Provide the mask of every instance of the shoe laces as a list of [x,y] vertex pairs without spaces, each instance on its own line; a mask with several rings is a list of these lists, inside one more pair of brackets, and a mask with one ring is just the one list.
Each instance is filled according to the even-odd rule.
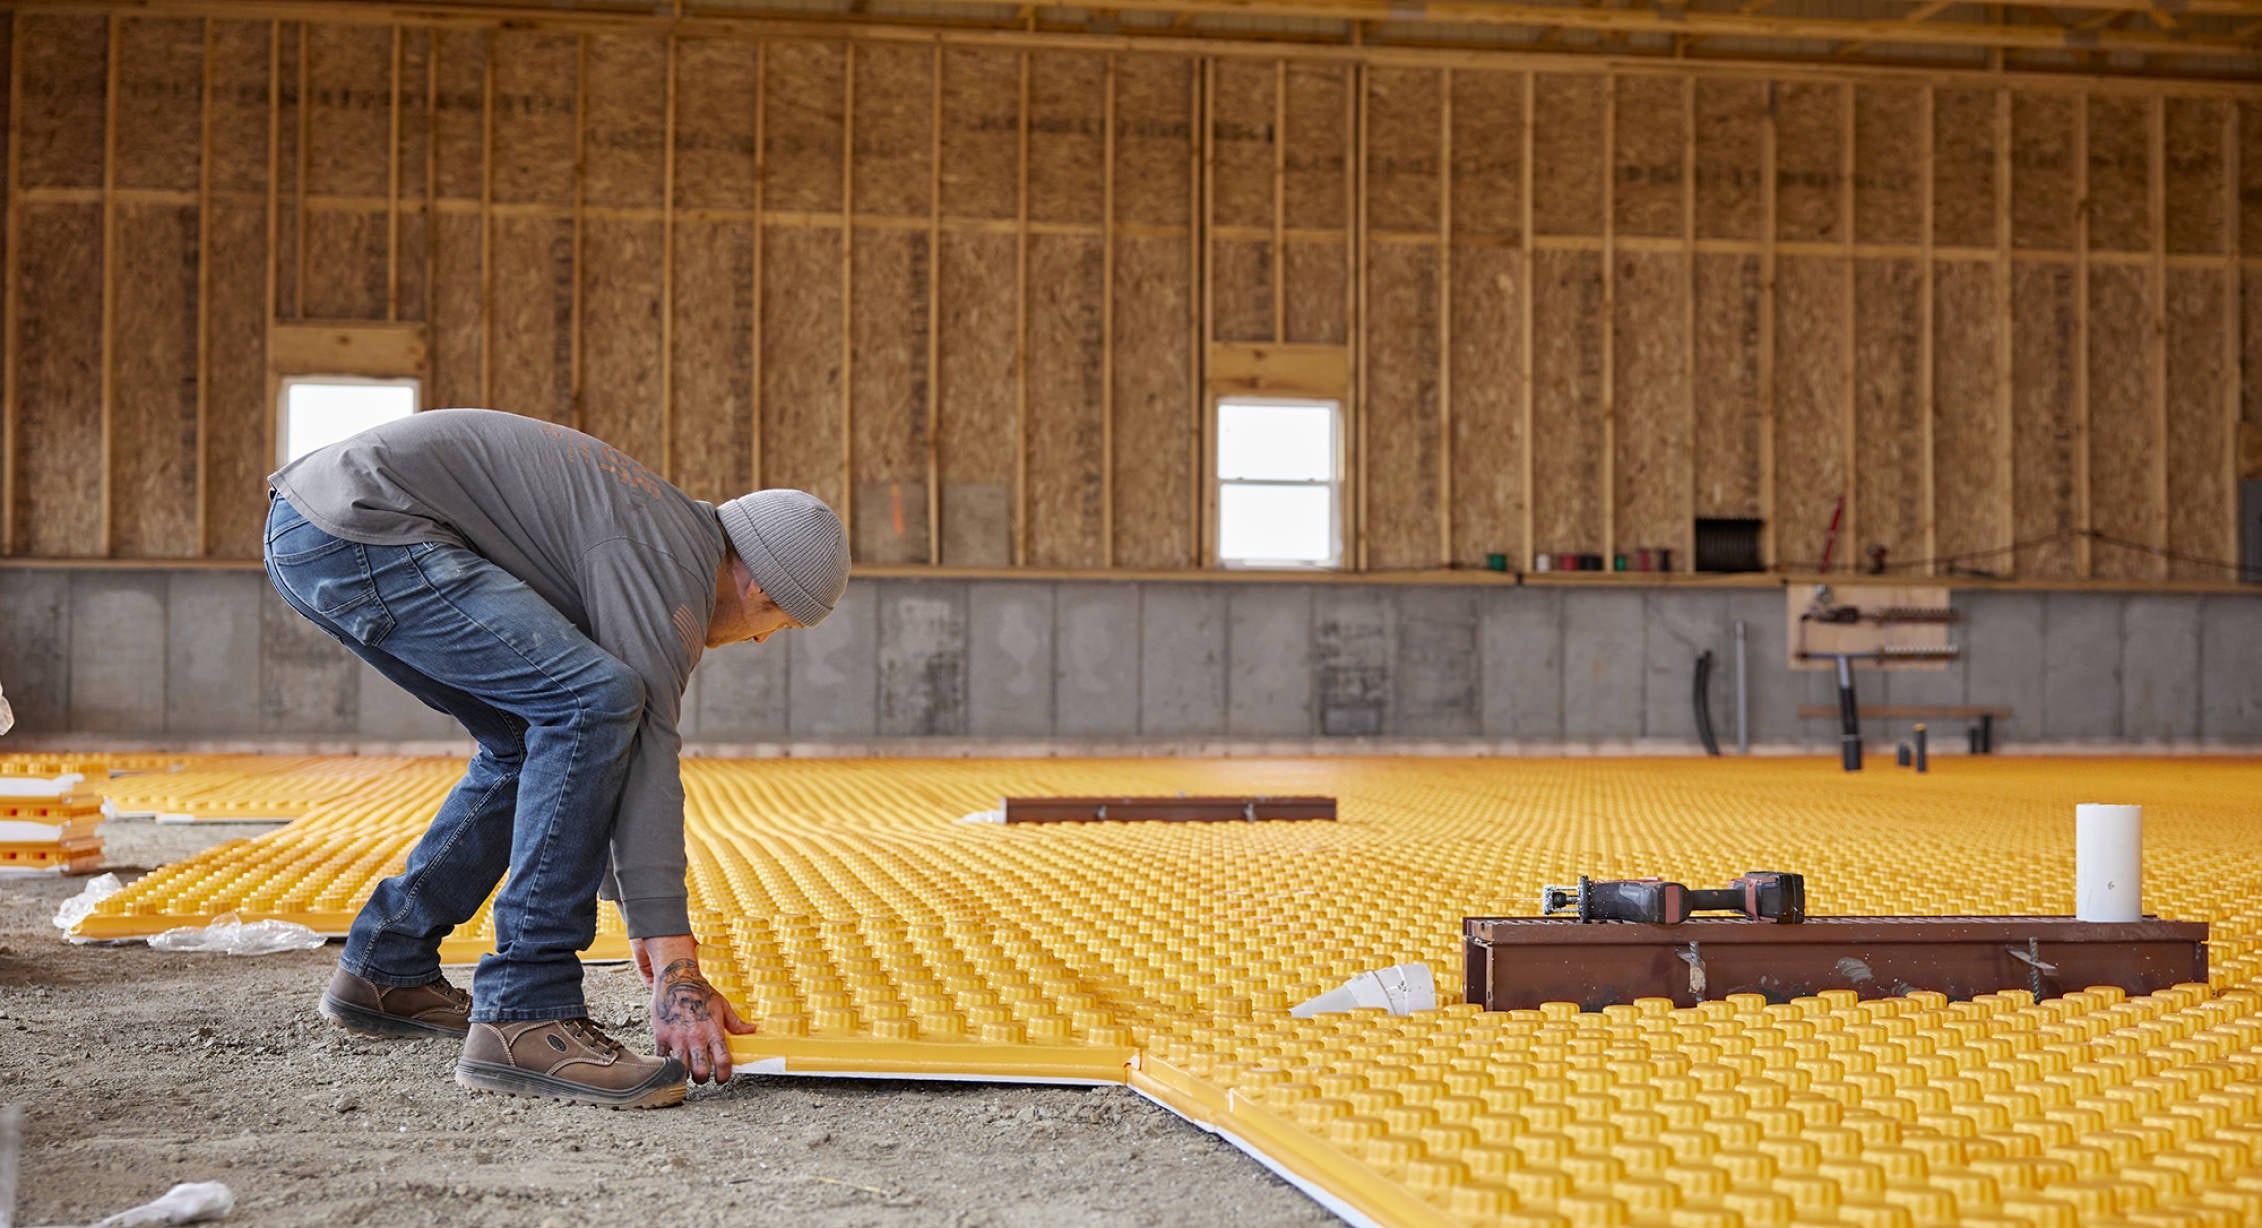
[[471,1002],[471,996],[469,992],[454,986],[443,977],[428,984],[425,988],[440,995],[454,1009],[468,1010]]
[[563,1030],[602,1052],[608,1052],[617,1057],[626,1055],[626,1047],[600,1030],[587,1017],[561,1021],[560,1025]]

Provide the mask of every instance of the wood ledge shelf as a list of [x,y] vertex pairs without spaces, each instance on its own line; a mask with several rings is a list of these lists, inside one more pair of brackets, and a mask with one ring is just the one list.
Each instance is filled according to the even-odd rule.
[[[1762,590],[1814,584],[1846,586],[1923,584],[1963,591],[2021,591],[2211,593],[2262,596],[2262,584],[2206,581],[1939,577],[1900,575],[1789,573],[1514,573],[1479,568],[1418,570],[1326,571],[1232,569],[1103,569],[867,565],[854,568],[854,578],[871,579],[1125,582],[1361,584],[1422,586],[1461,585],[1499,587],[1735,589]],[[146,571],[257,571],[264,566],[258,560],[61,558],[0,555],[0,569]]]

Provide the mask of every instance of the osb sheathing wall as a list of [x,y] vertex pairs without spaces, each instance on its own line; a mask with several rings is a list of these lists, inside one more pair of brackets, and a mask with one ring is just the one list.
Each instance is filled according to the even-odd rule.
[[255,558],[273,440],[270,322],[421,322],[427,404],[497,406],[595,431],[707,499],[769,484],[809,488],[844,509],[866,564],[1169,570],[1207,562],[1207,392],[1268,348],[1339,371],[1349,417],[1349,562],[1374,571],[1670,546],[1688,567],[1693,516],[1764,516],[1773,560],[1813,564],[1843,498],[1835,563],[1921,560],[2037,543],[1971,564],[2037,578],[2223,580],[2220,570],[2062,533],[2072,527],[2208,560],[2233,557],[2235,485],[2261,458],[2262,285],[2262,133],[2262,96],[2224,86],[1455,56],[1150,52],[952,41],[815,41],[586,30],[150,18],[28,10],[7,21],[5,552],[71,558]]

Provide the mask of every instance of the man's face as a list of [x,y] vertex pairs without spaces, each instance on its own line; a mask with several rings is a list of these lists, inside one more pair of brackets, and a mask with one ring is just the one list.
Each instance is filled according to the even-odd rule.
[[781,609],[772,604],[753,614],[748,619],[742,638],[761,644],[780,630],[799,627],[797,623]]

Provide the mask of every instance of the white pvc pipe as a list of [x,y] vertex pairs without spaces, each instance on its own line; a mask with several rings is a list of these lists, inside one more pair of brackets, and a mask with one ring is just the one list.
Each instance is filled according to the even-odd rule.
[[2142,806],[2086,803],[2077,805],[2077,866],[2076,919],[2091,922],[2133,922],[2142,918]]

